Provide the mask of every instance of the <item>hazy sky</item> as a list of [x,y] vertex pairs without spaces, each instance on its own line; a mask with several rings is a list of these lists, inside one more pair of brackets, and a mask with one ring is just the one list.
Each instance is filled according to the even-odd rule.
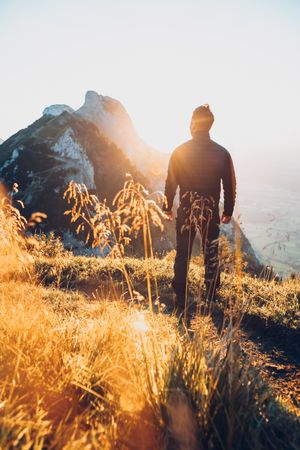
[[259,154],[266,158],[288,159],[293,155],[297,160],[291,162],[291,171],[298,165],[300,171],[300,0],[282,0],[184,0],[120,1],[114,0],[0,0],[0,49],[1,73],[0,96],[0,137],[5,138],[37,119],[45,106],[55,103],[66,103],[76,109],[83,103],[85,91],[92,90],[119,99],[128,111],[139,133],[146,142],[163,151],[169,151],[189,136],[189,123],[192,110],[201,103],[209,103],[217,116],[212,136],[238,156]]

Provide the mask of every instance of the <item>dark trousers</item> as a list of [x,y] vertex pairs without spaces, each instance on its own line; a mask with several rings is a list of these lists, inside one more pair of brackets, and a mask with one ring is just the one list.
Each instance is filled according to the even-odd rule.
[[177,303],[184,302],[187,290],[187,284],[188,268],[196,232],[199,231],[202,242],[202,248],[204,257],[205,273],[205,284],[207,293],[212,295],[220,284],[220,277],[218,251],[219,239],[219,228],[220,220],[218,212],[214,211],[211,215],[202,214],[201,218],[191,224],[187,219],[187,214],[182,212],[179,207],[176,222],[176,256],[174,266],[174,278],[172,284],[174,290],[177,296]]

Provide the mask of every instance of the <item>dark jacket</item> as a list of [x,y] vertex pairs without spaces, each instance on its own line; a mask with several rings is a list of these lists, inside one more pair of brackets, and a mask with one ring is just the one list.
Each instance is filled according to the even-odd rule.
[[172,209],[174,197],[176,193],[177,185],[180,189],[180,204],[184,203],[187,196],[183,195],[187,192],[195,192],[201,196],[213,199],[215,211],[218,211],[220,198],[221,180],[223,185],[224,195],[224,215],[228,216],[232,216],[235,202],[236,192],[236,182],[233,164],[230,154],[227,150],[215,142],[211,140],[208,132],[201,132],[197,131],[192,139],[175,149],[170,158],[165,188],[165,194],[167,203],[164,208],[165,212]]

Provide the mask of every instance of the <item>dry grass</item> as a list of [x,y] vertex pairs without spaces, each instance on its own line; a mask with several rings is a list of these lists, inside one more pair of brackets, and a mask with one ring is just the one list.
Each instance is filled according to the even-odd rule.
[[1,347],[1,426],[1,448],[21,445],[25,447],[48,445],[57,448],[86,444],[97,443],[112,448],[115,441],[127,439],[125,423],[136,420],[136,416],[147,404],[147,394],[144,390],[148,381],[147,359],[159,358],[162,364],[167,355],[164,345],[153,348],[153,342],[167,341],[169,346],[177,334],[171,323],[161,319],[152,320],[148,314],[115,302],[86,302],[79,295],[62,305],[57,293],[22,283],[4,283],[1,288],[1,315],[6,318],[0,324]]
[[[208,448],[209,443],[214,448],[296,448],[296,428],[269,396],[256,373],[248,367],[243,359],[233,329],[217,344],[209,340],[204,322],[193,338],[177,329],[175,318],[169,318],[161,314],[151,315],[149,311],[124,303],[96,299],[89,301],[78,294],[67,294],[21,282],[12,281],[1,284],[0,310],[3,319],[0,324],[0,373],[0,438],[1,448],[136,448],[142,449],[165,448]],[[283,440],[288,438],[288,446]]]
[[[19,256],[19,251],[28,257],[28,277],[13,276],[9,266],[7,273],[4,266],[0,288],[0,418],[0,449],[20,448],[25,449],[187,449],[298,449],[299,434],[296,420],[274,401],[256,371],[250,367],[241,352],[237,330],[230,325],[220,338],[212,339],[208,317],[199,317],[199,326],[192,336],[183,326],[178,327],[176,318],[162,314],[159,309],[157,314],[151,313],[151,296],[156,296],[155,290],[148,291],[154,271],[159,288],[168,290],[171,270],[172,259],[156,260],[149,255],[148,266],[143,260],[129,260],[124,257],[102,260],[72,257],[68,254],[61,255],[59,250],[51,258],[42,243],[42,257],[37,260],[37,245],[33,262],[22,242],[15,238],[21,231],[19,224],[15,222],[9,243],[11,248],[15,245],[14,261],[15,273],[23,273],[23,261]],[[88,285],[95,277],[98,283],[109,280],[109,289],[89,297],[75,291],[63,290],[62,286],[76,286],[80,280]],[[129,295],[126,277],[130,277],[131,286],[139,285],[145,291],[146,301],[137,302],[137,297]],[[48,288],[41,285],[33,275],[37,268]],[[7,249],[1,247],[0,264],[6,261]],[[199,267],[195,264],[191,272],[191,277],[199,276]],[[126,295],[118,296],[118,284]],[[194,278],[195,290],[199,286]],[[10,220],[6,213],[4,220]]]
[[[244,272],[240,277],[233,273],[223,273],[221,277],[220,305],[224,310],[228,310],[228,305],[234,304],[238,311],[255,315],[273,323],[281,324],[287,327],[296,329],[300,329],[300,278],[286,279],[279,283],[274,281],[268,282],[263,279],[255,278]],[[112,279],[114,287],[122,285],[122,265],[119,259],[76,257],[71,255],[64,257],[63,262],[60,257],[52,258],[39,257],[35,261],[35,270],[42,282],[46,285],[54,284],[59,287],[73,289],[96,291],[102,292],[107,284],[110,290]],[[164,259],[154,258],[154,269],[159,289],[160,302],[165,303],[172,302],[172,293],[171,282],[173,274],[174,253],[170,253]],[[143,259],[125,257],[123,262],[130,277],[134,290],[139,291],[142,295],[147,297],[147,293],[145,281],[146,277],[146,268]],[[204,291],[203,280],[204,276],[202,262],[196,257],[191,260],[189,278],[189,287],[193,295],[197,298]],[[123,291],[126,291],[126,286],[123,286]]]
[[242,293],[239,292],[239,283],[234,276],[225,275],[223,284],[220,292],[222,300],[223,307],[226,307],[231,298],[236,298],[239,294],[239,307],[243,308],[245,312],[261,317],[267,321],[282,325],[296,329],[300,329],[300,278],[292,279],[286,279],[280,282],[272,281],[268,282],[264,280],[252,277],[248,274],[243,273],[242,278]]

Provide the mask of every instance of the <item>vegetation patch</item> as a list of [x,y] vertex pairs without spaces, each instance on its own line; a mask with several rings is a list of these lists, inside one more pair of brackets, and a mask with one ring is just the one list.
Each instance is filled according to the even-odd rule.
[[[247,314],[296,333],[299,328],[299,279],[289,280],[278,283],[255,279],[242,273],[239,263],[223,274],[221,295],[217,302],[206,306],[201,294],[203,269],[199,256],[191,262],[190,289],[199,306],[190,328],[174,315],[166,314],[159,306],[170,299],[174,254],[158,260],[151,252],[151,234],[145,236],[145,259],[128,258],[119,244],[111,256],[104,258],[75,257],[52,240],[29,238],[25,235],[26,224],[6,202],[0,216],[0,225],[3,238],[0,248],[1,275],[0,282],[0,448],[111,449],[250,449],[298,449],[300,441],[298,414],[278,397],[262,373],[262,365],[253,363],[245,344],[243,321]],[[147,220],[141,222],[142,229]]]

